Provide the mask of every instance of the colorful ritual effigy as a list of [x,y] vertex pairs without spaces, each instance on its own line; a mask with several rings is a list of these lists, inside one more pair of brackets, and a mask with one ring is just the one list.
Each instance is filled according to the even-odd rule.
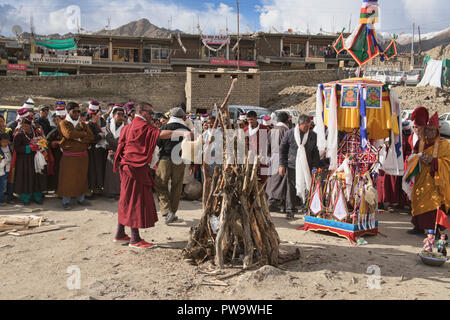
[[[400,125],[400,107],[395,93],[391,93],[388,86],[381,82],[360,78],[353,78],[319,85],[316,98],[316,122],[318,138],[318,147],[320,151],[326,150],[327,155],[330,159],[330,170],[321,170],[313,172],[308,201],[308,213],[305,217],[304,230],[316,230],[329,231],[347,238],[352,242],[356,242],[358,238],[364,235],[378,235],[378,230],[377,216],[378,212],[378,199],[375,184],[377,174],[380,164],[379,149],[372,144],[377,140],[389,138],[392,146],[389,151],[400,167],[403,162],[403,156],[401,152]],[[403,172],[403,168],[399,168],[399,172]]]
[[[403,175],[404,170],[402,149],[399,99],[395,92],[391,92],[388,85],[382,82],[361,78],[352,78],[318,85],[316,97],[316,117],[315,121],[319,153],[325,154],[330,160],[329,170],[314,171],[308,197],[308,213],[305,218],[304,230],[316,230],[329,231],[344,237],[355,243],[361,235],[379,235],[377,217],[378,211],[378,197],[375,183],[379,168],[392,175]],[[359,74],[362,66],[378,56],[383,61],[391,59],[396,55],[395,36],[385,50],[379,44],[375,28],[379,15],[379,5],[377,0],[362,0],[359,24],[346,40],[341,33],[333,46],[337,53],[345,51],[352,56],[359,67]],[[374,143],[389,138],[389,148],[381,153]]]

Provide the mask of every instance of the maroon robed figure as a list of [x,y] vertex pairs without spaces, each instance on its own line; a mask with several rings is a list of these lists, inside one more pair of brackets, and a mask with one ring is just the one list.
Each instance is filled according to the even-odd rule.
[[[153,245],[140,238],[138,228],[148,228],[153,227],[158,220],[157,213],[152,191],[153,181],[150,165],[155,150],[158,139],[170,139],[172,132],[167,130],[161,131],[155,127],[152,121],[153,113],[153,109],[151,105],[147,103],[139,103],[136,109],[136,115],[132,122],[123,128],[121,132],[114,161],[114,171],[119,170],[121,181],[121,187],[118,214],[118,228],[114,242],[129,242],[130,247],[145,248]],[[131,227],[131,238],[125,234],[124,226]]]

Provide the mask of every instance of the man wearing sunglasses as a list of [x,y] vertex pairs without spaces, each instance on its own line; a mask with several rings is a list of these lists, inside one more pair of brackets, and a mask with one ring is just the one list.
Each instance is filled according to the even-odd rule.
[[[153,123],[153,118],[154,112],[150,103],[141,102],[135,108],[135,116],[130,124],[122,128],[119,139],[114,161],[114,171],[118,170],[120,175],[121,185],[118,214],[118,228],[115,237],[114,242],[119,243],[129,243],[129,247],[140,248],[147,248],[153,245],[140,238],[139,231],[140,228],[152,228],[158,220],[156,208],[152,192],[153,180],[150,165],[153,158],[155,149],[159,139],[170,139],[172,135],[172,130],[160,130]],[[131,238],[125,232],[125,226],[131,227]]]
[[60,146],[63,152],[60,164],[57,194],[62,198],[62,205],[65,210],[71,210],[70,203],[71,198],[76,198],[79,205],[88,205],[85,200],[85,195],[88,190],[88,167],[89,163],[88,152],[88,145],[94,141],[93,134],[88,125],[80,120],[80,107],[76,102],[71,102],[67,104],[68,115],[59,124],[59,129],[63,138],[60,142]]
[[39,117],[35,120],[35,124],[40,125],[42,128],[46,136],[50,132],[52,128],[51,127],[48,115],[49,115],[49,107],[46,105],[41,105],[38,107]]

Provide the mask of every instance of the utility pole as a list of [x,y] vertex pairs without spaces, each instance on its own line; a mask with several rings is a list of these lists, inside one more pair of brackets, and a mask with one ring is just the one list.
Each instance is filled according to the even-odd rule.
[[420,24],[418,27],[419,43],[419,54],[422,53],[422,48],[421,37]]
[[352,15],[353,14],[350,14],[349,27],[348,32],[351,33],[352,33],[351,29]]
[[240,66],[239,62],[240,56],[239,37],[239,5],[238,0],[236,0],[237,12],[237,69],[240,70]]
[[413,23],[412,33],[411,50],[411,71],[414,67],[414,44],[415,28],[415,23]]

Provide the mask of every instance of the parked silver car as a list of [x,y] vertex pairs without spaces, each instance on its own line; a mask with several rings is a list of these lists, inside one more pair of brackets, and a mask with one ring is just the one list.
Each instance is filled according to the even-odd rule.
[[[262,122],[261,119],[262,116],[266,116],[271,114],[270,110],[267,109],[262,107],[256,106],[233,105],[232,105],[229,106],[229,111],[231,122],[231,124],[233,124],[238,120],[240,112],[241,113],[246,113],[250,111],[254,111],[257,113],[258,121],[260,124]],[[210,113],[214,116],[218,116],[217,115],[214,110]]]
[[406,79],[405,84],[408,85],[416,85],[421,81],[423,72],[423,69],[414,69],[406,73]]
[[402,71],[390,71],[392,72],[388,72],[388,74],[390,78],[390,83],[393,85],[401,85],[401,86],[405,85],[406,80],[406,76],[404,72]]
[[450,113],[443,113],[439,118],[440,134],[446,136],[450,136]]

